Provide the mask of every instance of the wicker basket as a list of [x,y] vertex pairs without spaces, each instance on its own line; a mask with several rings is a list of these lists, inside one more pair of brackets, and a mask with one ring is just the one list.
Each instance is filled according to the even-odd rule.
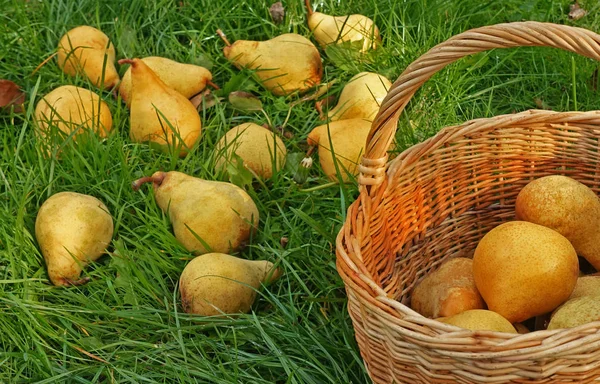
[[399,116],[417,89],[438,70],[462,57],[489,49],[525,46],[559,47],[600,61],[600,36],[585,29],[538,22],[518,22],[484,27],[464,32],[433,48],[409,66],[391,88],[373,124],[359,171],[360,195],[348,210],[347,219],[336,240],[337,268],[345,284],[350,314],[361,353],[372,381],[380,383],[589,383],[600,377],[600,321],[569,329],[540,331],[519,335],[487,331],[469,331],[426,318],[408,308],[409,295],[417,282],[446,259],[458,256],[471,257],[478,240],[489,230],[501,223],[514,218],[514,204],[517,193],[530,180],[550,174],[566,174],[593,188],[597,194],[600,189],[600,111],[562,113],[536,110],[475,120],[441,130],[437,135],[405,151],[389,163],[386,153],[394,136]]

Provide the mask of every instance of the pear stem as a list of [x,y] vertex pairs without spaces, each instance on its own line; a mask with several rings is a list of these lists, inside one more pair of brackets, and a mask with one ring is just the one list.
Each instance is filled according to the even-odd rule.
[[131,186],[134,191],[138,191],[141,187],[144,184],[150,182],[157,185],[161,185],[164,179],[164,173],[160,173],[159,175],[147,176],[143,177],[132,182]]
[[121,65],[128,64],[132,65],[134,64],[134,60],[132,59],[120,59],[119,61],[118,59],[118,64]]
[[305,4],[307,9],[308,16],[311,17],[314,12],[311,5],[310,0],[305,0]]
[[231,46],[232,45],[226,37],[226,35],[222,32],[223,31],[219,29],[218,28],[216,32],[219,37],[224,41],[227,46]]
[[30,76],[32,76],[40,69],[46,64],[59,53],[57,52],[55,52],[43,61],[42,62],[42,63],[37,66],[31,74]]
[[210,86],[216,90],[219,90],[220,88],[219,86],[211,81],[207,81],[207,83],[206,84]]

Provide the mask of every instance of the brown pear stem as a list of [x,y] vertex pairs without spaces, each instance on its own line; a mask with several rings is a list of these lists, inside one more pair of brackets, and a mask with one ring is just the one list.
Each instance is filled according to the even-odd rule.
[[208,85],[215,89],[215,90],[219,90],[220,88],[219,86],[211,81],[207,81],[207,85]]
[[223,31],[219,29],[218,28],[216,32],[219,37],[224,41],[227,46],[231,46],[232,45],[226,37],[226,35],[222,32]]
[[40,69],[46,64],[59,53],[57,52],[55,52],[39,64],[34,70],[31,74],[32,77],[39,69]]
[[85,277],[77,280],[73,280],[65,278],[62,278],[63,281],[65,286],[79,286],[87,284],[91,279],[90,277]]
[[119,65],[129,64],[132,65],[134,64],[134,60],[132,59],[120,59],[118,62]]
[[161,185],[163,181],[165,176],[164,173],[159,173],[161,174],[150,176],[146,176],[136,180],[132,182],[132,188],[134,191],[138,191],[141,187],[142,185],[146,183],[151,182],[156,185]]
[[311,146],[308,150],[305,157],[311,157],[317,148],[317,146]]
[[305,0],[305,4],[307,9],[308,16],[310,17],[314,12],[311,5],[310,0]]

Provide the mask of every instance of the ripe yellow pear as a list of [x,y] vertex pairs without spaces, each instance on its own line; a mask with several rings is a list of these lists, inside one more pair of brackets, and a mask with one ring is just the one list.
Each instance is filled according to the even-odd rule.
[[305,0],[308,16],[308,25],[318,43],[323,47],[333,43],[354,42],[362,42],[360,52],[366,52],[371,49],[375,49],[381,42],[379,30],[372,20],[364,15],[356,14],[345,16],[333,16],[313,11],[309,0]]
[[573,245],[578,253],[588,261],[598,270],[600,269],[600,199],[593,190],[582,183],[569,177],[561,175],[552,175],[535,179],[522,188],[517,197],[515,204],[516,215],[518,219],[531,222],[551,228],[557,231],[567,238]]
[[37,215],[35,225],[35,235],[46,263],[49,277],[54,285],[81,285],[90,279],[80,279],[81,270],[90,262],[96,260],[104,254],[111,241],[114,229],[112,217],[106,206],[95,197],[83,194],[71,192],[61,192],[53,195],[43,203]]
[[334,181],[338,180],[333,153],[334,153],[343,181],[347,181],[354,175],[358,174],[357,167],[364,152],[367,137],[371,127],[371,122],[361,118],[355,118],[355,119],[341,120],[328,123],[314,128],[309,135],[307,140],[310,145],[319,145],[318,153],[321,166],[323,170],[330,180]]
[[[180,93],[188,99],[202,91],[212,79],[212,75],[210,71],[202,66],[180,63],[176,61],[161,57],[146,57],[141,59],[156,75],[167,86]],[[131,68],[128,68],[124,75],[119,87],[119,94],[129,107],[130,106],[131,90],[132,83],[131,80]]]
[[231,129],[220,139],[215,148],[217,154],[216,169],[219,172],[229,163],[237,161],[232,154],[239,156],[243,162],[244,166],[260,177],[266,179],[272,177],[274,167],[277,172],[282,168],[285,162],[287,153],[284,143],[273,131],[253,123],[246,123],[237,126]]
[[473,274],[477,288],[490,310],[497,312],[512,323],[521,322],[532,317],[550,312],[569,298],[575,286],[578,277],[579,263],[575,250],[569,241],[559,233],[547,227],[524,221],[510,221],[495,227],[480,240],[475,250],[473,260]]
[[582,296],[570,299],[554,311],[549,322],[547,329],[573,328],[587,323],[600,320],[600,296],[596,295],[592,295],[590,296]]
[[59,41],[57,54],[59,67],[67,74],[71,76],[75,76],[79,74],[86,76],[95,86],[107,89],[112,89],[120,80],[119,75],[115,67],[115,50],[114,46],[103,32],[93,27],[84,25],[69,30]]
[[331,121],[357,118],[361,118],[372,121],[375,117],[383,100],[392,84],[387,78],[376,73],[368,72],[361,72],[350,79],[347,85],[343,88],[336,106],[327,113]]
[[193,146],[199,141],[201,133],[201,122],[200,117],[195,107],[186,97],[169,87],[140,59],[126,60],[119,60],[119,64],[131,64],[131,77],[132,81],[130,113],[130,138],[136,142],[149,142],[153,143],[163,150],[172,150],[182,156],[186,155]]
[[437,318],[436,320],[444,323],[453,325],[470,330],[485,330],[510,333],[517,333],[517,331],[513,325],[506,319],[499,314],[489,310],[479,309],[471,309],[452,316],[447,317]]
[[77,129],[76,136],[84,132],[82,131],[89,130],[94,132],[101,137],[106,137],[112,129],[112,116],[108,105],[96,94],[86,89],[68,85],[58,87],[46,95],[37,103],[34,114],[34,118],[40,135],[43,137],[47,136],[52,126],[56,127],[65,134],[68,135]]
[[175,236],[188,251],[198,254],[213,252],[227,253],[238,249],[247,241],[254,230],[258,226],[259,216],[258,209],[250,196],[242,189],[231,183],[203,180],[180,172],[173,171],[169,172],[155,172],[152,176],[139,179],[133,183],[133,188],[137,190],[144,183],[152,181],[155,199],[159,207],[169,216]]
[[249,312],[256,298],[256,293],[260,286],[272,282],[280,277],[282,271],[273,268],[273,263],[265,260],[246,260],[222,253],[209,253],[195,258],[185,267],[180,277],[179,288],[184,312],[208,316],[243,313]]
[[228,44],[224,49],[224,56],[237,67],[253,69],[264,87],[277,96],[287,95],[297,91],[302,92],[320,83],[323,71],[320,54],[312,42],[299,34],[287,33],[265,41],[238,40],[232,44]]

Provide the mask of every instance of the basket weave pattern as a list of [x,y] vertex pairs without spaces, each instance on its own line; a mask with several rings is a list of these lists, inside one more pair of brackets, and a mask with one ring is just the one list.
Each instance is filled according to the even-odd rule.
[[600,60],[600,35],[584,29],[538,22],[521,22],[484,27],[464,32],[433,48],[409,66],[391,88],[373,124],[359,171],[360,196],[348,209],[347,219],[336,240],[337,268],[346,286],[349,310],[362,356],[373,382],[381,383],[589,383],[600,377],[600,321],[569,329],[538,331],[523,335],[484,331],[469,331],[426,318],[408,308],[411,290],[421,278],[451,257],[471,257],[478,241],[491,229],[501,223],[514,218],[514,202],[519,190],[533,179],[552,174],[569,175],[600,193],[600,112],[560,112],[532,110],[520,113],[470,121],[460,125],[442,129],[437,135],[405,151],[389,163],[386,153],[393,139],[399,116],[417,89],[440,69],[462,57],[489,49],[523,46],[547,46],[559,48]]

